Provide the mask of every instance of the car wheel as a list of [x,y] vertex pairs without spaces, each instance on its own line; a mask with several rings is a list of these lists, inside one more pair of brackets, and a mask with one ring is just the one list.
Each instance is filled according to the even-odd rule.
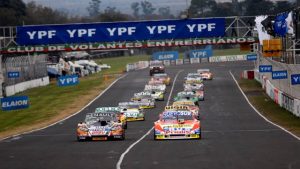
[[153,133],[153,136],[154,140],[158,141],[156,140],[158,140],[155,134],[155,130]]
[[84,140],[79,138],[77,135],[77,141],[79,142],[83,142]]
[[125,131],[124,131],[120,139],[121,140],[125,140]]
[[124,129],[127,129],[127,121],[124,126]]

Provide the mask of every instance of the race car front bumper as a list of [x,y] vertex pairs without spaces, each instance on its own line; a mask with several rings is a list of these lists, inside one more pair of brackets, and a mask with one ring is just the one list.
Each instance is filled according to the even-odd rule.
[[145,117],[127,117],[127,120],[128,122],[133,121],[144,121],[145,119]]
[[168,135],[154,135],[155,138],[153,139],[158,140],[162,140],[177,139],[200,139],[201,135],[200,137],[200,134],[186,134],[182,135],[180,134],[174,135],[176,134],[172,134]]

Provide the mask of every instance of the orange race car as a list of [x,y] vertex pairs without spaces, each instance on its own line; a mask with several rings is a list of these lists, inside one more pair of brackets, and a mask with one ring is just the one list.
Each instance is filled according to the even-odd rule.
[[201,127],[200,122],[194,115],[191,111],[173,110],[166,110],[160,114],[159,120],[154,123],[154,140],[173,139],[201,139]]
[[199,69],[198,68],[197,73],[199,73],[201,77],[205,80],[212,80],[213,79],[213,75],[210,71],[209,69]]

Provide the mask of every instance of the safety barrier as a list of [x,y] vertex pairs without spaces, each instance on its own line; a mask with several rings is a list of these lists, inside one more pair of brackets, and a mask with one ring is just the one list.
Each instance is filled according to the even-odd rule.
[[269,97],[276,103],[281,107],[282,107],[289,111],[293,114],[298,117],[300,117],[300,100],[286,93],[280,89],[276,87],[275,86],[271,80],[265,75],[258,72],[258,70],[255,70],[254,75],[255,73],[255,79],[262,84],[262,88],[265,89],[266,92]]
[[49,84],[50,83],[49,78],[49,76],[48,76],[41,78],[32,80],[19,83],[14,85],[6,86],[5,89],[6,96],[11,96],[15,94],[26,90],[29,89],[37,87],[45,86]]

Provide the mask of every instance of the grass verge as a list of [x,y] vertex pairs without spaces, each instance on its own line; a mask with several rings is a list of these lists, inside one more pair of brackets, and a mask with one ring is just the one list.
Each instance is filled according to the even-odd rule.
[[281,107],[277,104],[265,93],[260,84],[255,80],[241,79],[238,81],[240,86],[248,98],[255,108],[271,121],[285,128],[293,133],[298,136],[300,136],[300,119],[292,114],[292,113],[288,111]]

